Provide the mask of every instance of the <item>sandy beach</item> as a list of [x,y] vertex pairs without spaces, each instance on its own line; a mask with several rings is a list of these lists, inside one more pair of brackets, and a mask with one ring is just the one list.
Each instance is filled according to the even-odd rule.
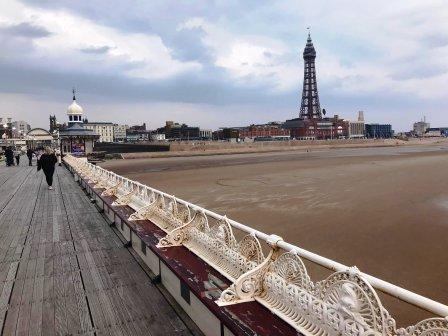
[[[446,285],[448,270],[447,246],[448,186],[448,142],[429,145],[388,147],[384,148],[356,148],[322,149],[308,152],[290,151],[212,156],[134,159],[108,161],[101,166],[184,199],[211,209],[264,232],[278,234],[291,243],[350,266],[356,265],[360,270],[448,305],[448,291]],[[397,319],[400,325],[414,323],[419,319],[433,315],[381,294],[384,305]],[[323,279],[328,272],[309,266],[313,281]]]

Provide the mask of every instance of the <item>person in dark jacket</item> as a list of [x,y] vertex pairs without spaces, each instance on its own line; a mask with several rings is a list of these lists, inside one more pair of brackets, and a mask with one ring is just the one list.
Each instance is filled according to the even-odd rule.
[[29,162],[29,166],[32,166],[32,161],[33,153],[34,153],[32,149],[30,148],[28,148],[27,151],[27,155]]
[[5,151],[6,165],[9,166],[13,166],[14,164],[14,153],[11,147],[8,147]]
[[54,172],[55,170],[55,164],[57,163],[57,159],[53,151],[50,147],[46,147],[45,150],[44,154],[41,155],[39,160],[37,169],[39,170],[42,169],[45,175],[49,190],[53,189],[52,185]]

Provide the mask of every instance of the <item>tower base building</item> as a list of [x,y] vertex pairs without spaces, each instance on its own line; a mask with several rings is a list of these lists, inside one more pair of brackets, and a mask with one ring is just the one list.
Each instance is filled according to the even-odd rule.
[[336,115],[333,118],[325,117],[325,109],[321,109],[317,85],[316,66],[315,67],[316,52],[310,34],[308,34],[307,42],[303,52],[304,66],[304,75],[299,118],[288,120],[283,124],[283,128],[290,130],[291,138],[297,139],[308,140],[334,139],[345,138],[348,136],[348,123]]

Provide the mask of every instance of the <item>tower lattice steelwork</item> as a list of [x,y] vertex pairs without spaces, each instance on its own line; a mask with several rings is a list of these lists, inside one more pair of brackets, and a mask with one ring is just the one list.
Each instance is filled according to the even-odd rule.
[[303,120],[318,119],[322,119],[322,112],[320,106],[317,85],[315,65],[316,52],[311,39],[311,38],[309,33],[307,41],[303,54],[304,64],[304,76],[302,97],[301,104],[300,114],[299,118]]

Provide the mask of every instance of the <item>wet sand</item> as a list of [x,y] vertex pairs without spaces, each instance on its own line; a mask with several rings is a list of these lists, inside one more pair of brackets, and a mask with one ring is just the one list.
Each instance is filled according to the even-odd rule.
[[[447,275],[448,271],[447,236],[448,220],[448,144],[430,146],[321,150],[308,153],[298,152],[265,153],[198,157],[143,159],[109,161],[101,165],[106,168],[222,214],[267,233],[274,233],[283,237],[286,241],[350,266],[355,264],[360,270],[448,305]],[[381,294],[384,306],[397,318],[400,326],[414,323],[419,319],[433,315]],[[313,282],[321,279],[329,273],[315,267],[310,267]]]

